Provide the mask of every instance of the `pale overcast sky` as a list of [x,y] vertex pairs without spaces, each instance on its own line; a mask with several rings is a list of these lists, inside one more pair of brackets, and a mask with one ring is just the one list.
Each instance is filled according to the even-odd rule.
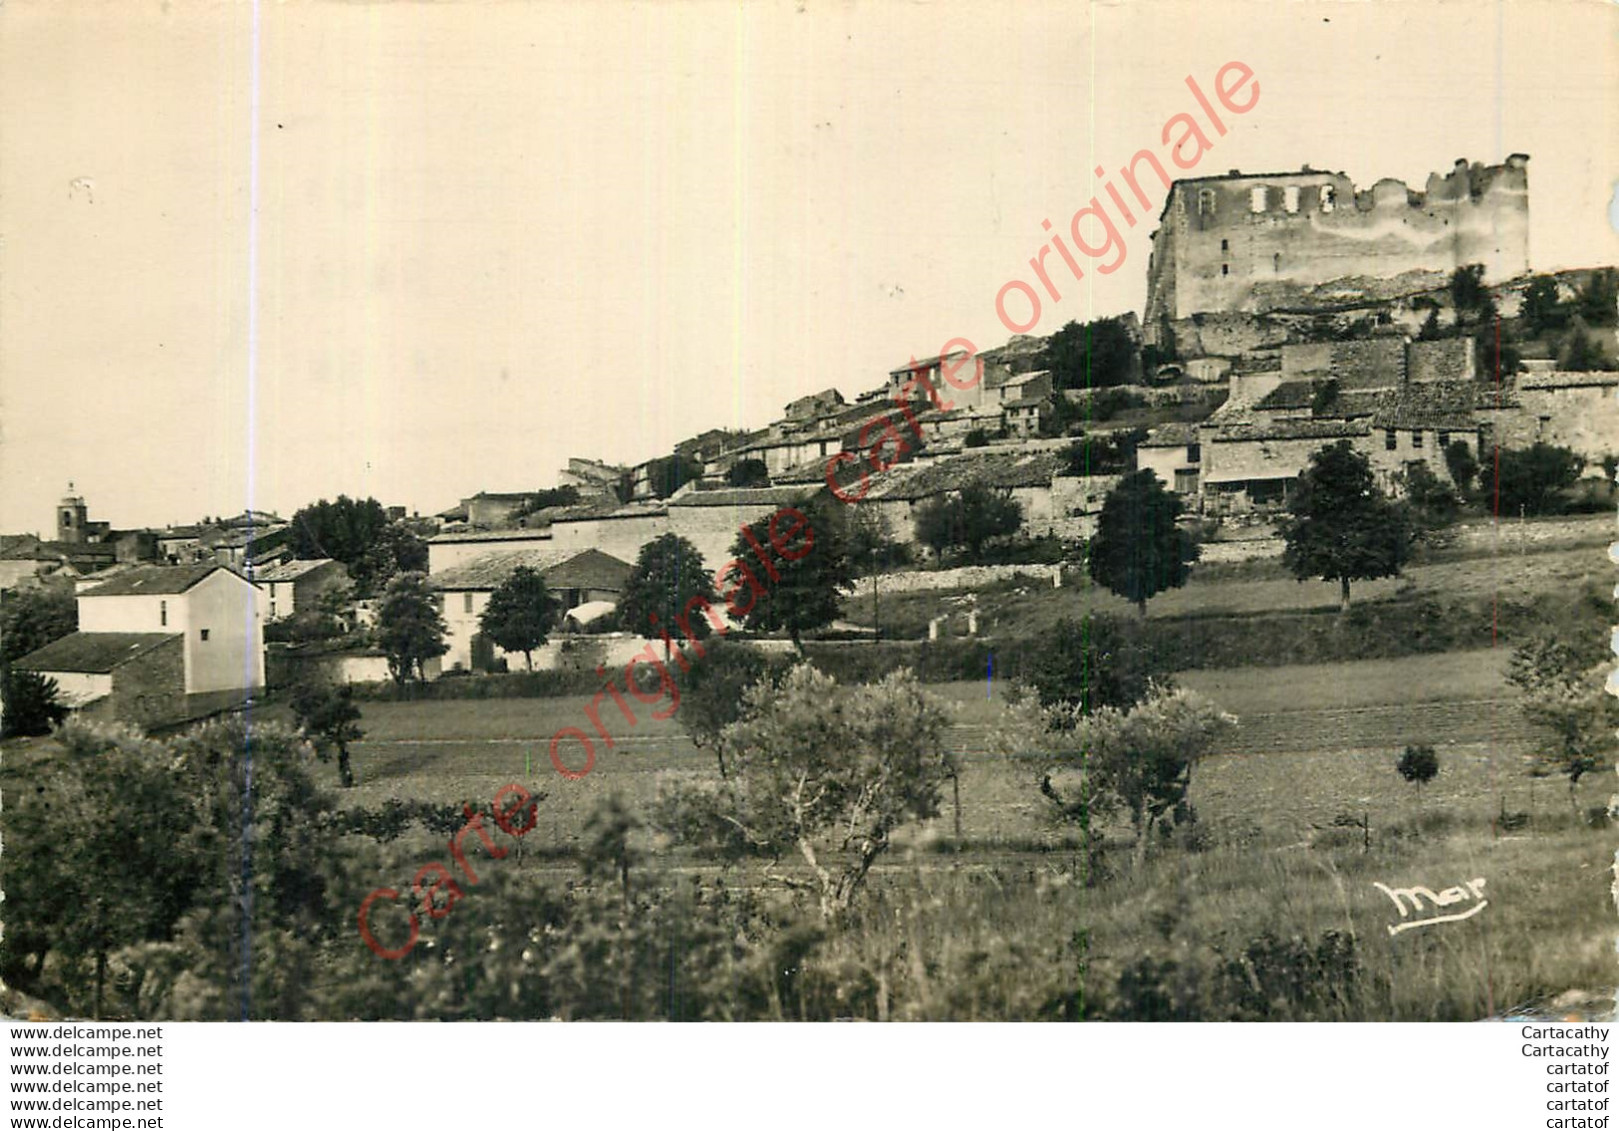
[[[1195,102],[1185,84],[1237,59],[1252,68],[1262,94],[1188,175],[1312,167],[1344,170],[1363,186],[1390,175],[1416,186],[1454,162],[1530,153],[1531,255],[1537,269],[1619,263],[1619,240],[1605,216],[1619,170],[1619,9],[1607,2],[1193,4],[667,3],[269,4],[5,1],[0,26],[0,532],[50,529],[53,503],[69,478],[114,526],[183,522],[253,506],[282,511],[342,492],[434,512],[475,491],[548,486],[570,454],[637,462],[709,427],[762,425],[791,398],[835,384],[849,396],[880,384],[889,368],[962,335],[984,348],[1005,340],[993,299],[1045,240],[1098,190],[1091,169],[1115,170]],[[1128,260],[1048,304],[1036,330],[1141,307],[1150,222],[1125,232]]]

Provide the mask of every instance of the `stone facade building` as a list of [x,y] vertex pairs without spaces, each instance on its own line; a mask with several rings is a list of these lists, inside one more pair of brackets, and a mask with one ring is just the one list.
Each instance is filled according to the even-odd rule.
[[1257,312],[1333,301],[1335,283],[1351,298],[1404,293],[1439,283],[1457,267],[1480,262],[1491,282],[1516,277],[1529,269],[1527,155],[1512,154],[1503,165],[1487,166],[1459,161],[1449,175],[1431,174],[1421,192],[1389,177],[1360,192],[1346,175],[1303,169],[1298,172],[1254,175],[1233,171],[1227,175],[1177,181],[1169,192],[1150,253],[1144,331],[1150,344],[1164,344],[1176,322],[1204,312]]

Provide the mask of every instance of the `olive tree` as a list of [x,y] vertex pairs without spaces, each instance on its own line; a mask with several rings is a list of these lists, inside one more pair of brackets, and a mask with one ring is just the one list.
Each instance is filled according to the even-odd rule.
[[763,680],[745,692],[743,718],[725,728],[720,737],[732,774],[716,797],[716,833],[741,837],[752,850],[777,859],[797,854],[810,877],[780,877],[784,883],[814,892],[822,919],[829,924],[842,922],[875,861],[890,847],[893,832],[902,825],[939,816],[943,788],[955,772],[954,760],[944,747],[946,706],[924,689],[909,669],[891,673],[875,684],[845,689],[809,664],[799,664],[775,686]]

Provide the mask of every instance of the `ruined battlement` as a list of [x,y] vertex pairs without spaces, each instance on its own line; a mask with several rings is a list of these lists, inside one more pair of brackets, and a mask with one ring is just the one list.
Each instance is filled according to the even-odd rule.
[[1459,266],[1482,262],[1490,282],[1513,277],[1528,271],[1528,156],[1514,153],[1503,164],[1490,166],[1458,160],[1450,172],[1431,174],[1420,192],[1391,177],[1361,190],[1342,172],[1240,173],[1178,181],[1171,188],[1153,238],[1144,329],[1149,341],[1157,341],[1165,324],[1206,312],[1257,312],[1309,304],[1312,290],[1343,279],[1442,278]]

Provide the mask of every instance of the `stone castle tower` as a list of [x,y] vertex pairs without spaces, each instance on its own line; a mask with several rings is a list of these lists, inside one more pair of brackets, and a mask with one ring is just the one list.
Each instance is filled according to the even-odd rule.
[[1296,173],[1227,175],[1176,181],[1168,195],[1150,253],[1144,330],[1149,341],[1162,342],[1176,321],[1209,312],[1259,312],[1316,305],[1353,297],[1389,297],[1441,284],[1457,266],[1481,263],[1490,282],[1519,276],[1529,270],[1527,155],[1513,154],[1502,165],[1488,166],[1459,160],[1450,174],[1431,174],[1420,193],[1396,179],[1382,179],[1366,191],[1357,191],[1347,175],[1304,169]]

